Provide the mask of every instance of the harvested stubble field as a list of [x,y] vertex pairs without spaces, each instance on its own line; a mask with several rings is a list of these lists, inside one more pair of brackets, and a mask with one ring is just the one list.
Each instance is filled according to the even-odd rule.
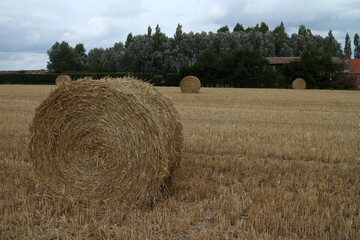
[[158,88],[160,92],[169,97],[180,114],[184,129],[185,142],[182,165],[177,173],[169,196],[148,209],[137,209],[124,213],[118,210],[113,205],[69,202],[41,193],[40,187],[35,184],[31,165],[27,157],[28,126],[33,117],[35,108],[54,86],[40,86],[0,85],[0,239],[245,239],[360,239],[360,96],[359,92],[341,91],[252,89],[202,89],[199,94],[182,94],[179,88]]

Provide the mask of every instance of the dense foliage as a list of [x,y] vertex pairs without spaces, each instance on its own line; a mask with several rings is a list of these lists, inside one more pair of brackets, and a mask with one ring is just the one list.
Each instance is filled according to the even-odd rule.
[[354,58],[359,59],[360,57],[360,46],[359,35],[357,34],[355,34],[354,38],[353,42],[354,40]]
[[173,37],[169,37],[162,33],[158,24],[154,32],[150,26],[147,33],[143,35],[134,35],[129,33],[125,43],[119,42],[114,44],[114,46],[106,49],[100,48],[91,49],[86,56],[83,44],[78,44],[74,49],[65,42],[60,43],[56,42],[48,52],[49,57],[48,70],[52,72],[75,71],[106,72],[153,72],[157,74],[165,74],[171,72],[178,72],[181,67],[185,65],[191,65],[197,60],[197,56],[201,53],[207,51],[218,53],[226,53],[233,50],[242,49],[257,50],[263,57],[285,57],[300,56],[305,49],[315,51],[319,56],[328,53],[332,56],[342,56],[343,52],[340,45],[335,39],[331,30],[325,38],[312,34],[311,30],[302,25],[299,27],[298,32],[289,36],[286,32],[283,22],[272,31],[264,22],[254,27],[249,27],[245,29],[241,24],[237,24],[231,32],[228,26],[221,27],[217,32],[184,33],[180,24],[177,27]]
[[48,50],[49,61],[47,67],[50,72],[56,72],[75,71],[80,71],[84,70],[86,62],[86,51],[82,43],[77,44],[75,48],[72,48],[67,42],[63,41],[61,43],[57,42],[52,46],[52,48]]
[[334,62],[331,55],[329,53],[319,56],[315,51],[311,51],[305,50],[302,55],[299,61],[297,61],[284,65],[282,69],[282,73],[286,78],[287,82],[290,82],[299,77],[305,79],[307,83],[307,88],[317,89],[340,88],[347,88],[349,84],[348,80],[344,74],[344,70],[345,66],[344,63]]
[[[342,76],[340,78],[338,67],[331,62],[331,57],[351,56],[351,40],[347,33],[345,40],[346,44],[343,52],[340,45],[334,37],[331,30],[325,38],[314,34],[302,24],[297,32],[290,36],[286,33],[284,24],[282,23],[272,30],[263,22],[253,27],[244,28],[239,22],[232,31],[226,26],[219,28],[217,32],[184,33],[179,23],[173,37],[166,36],[157,24],[154,32],[149,25],[146,35],[135,35],[129,32],[125,43],[119,42],[112,47],[104,49],[100,48],[91,49],[87,55],[83,44],[77,44],[74,49],[66,42],[56,43],[48,51],[49,58],[48,67],[49,72],[102,72],[106,73],[117,72],[148,72],[164,76],[153,81],[157,85],[175,85],[181,76],[192,73],[200,78],[203,84],[207,86],[264,87],[289,87],[293,79],[297,77],[304,77],[309,83],[310,88],[344,87],[347,83]],[[285,67],[283,71],[276,72],[268,68],[265,57],[299,57],[302,56],[302,60]],[[354,57],[359,58],[360,47],[358,34],[354,36]],[[181,68],[181,75],[168,73],[179,73]],[[172,79],[169,83],[166,79]]]
[[191,66],[186,66],[181,69],[181,75],[194,75],[198,77],[204,86],[242,87],[251,87],[255,88],[262,87],[285,87],[285,82],[283,81],[283,77],[268,66],[268,60],[258,52],[247,49],[241,49],[223,53],[219,53],[207,51],[199,55],[196,62]]

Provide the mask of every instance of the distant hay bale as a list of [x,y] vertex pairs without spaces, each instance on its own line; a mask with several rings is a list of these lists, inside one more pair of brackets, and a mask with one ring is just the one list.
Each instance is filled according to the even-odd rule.
[[306,81],[304,79],[300,78],[296,78],[292,83],[292,88],[295,89],[306,89]]
[[163,75],[154,75],[153,78],[153,83],[156,87],[156,85],[161,85],[165,84],[164,77]]
[[71,82],[72,80],[70,76],[66,75],[60,75],[56,78],[56,82],[55,80],[57,86],[62,85],[60,84]]
[[180,88],[183,94],[184,93],[198,93],[200,89],[201,85],[201,83],[199,79],[197,77],[193,76],[185,76],[180,82]]
[[169,184],[173,173],[180,163],[180,157],[183,140],[182,133],[182,127],[177,113],[169,99],[165,98],[151,85],[129,77],[115,79],[111,78],[96,80],[83,79],[59,86],[44,100],[36,110],[35,116],[30,127],[31,136],[28,148],[30,159],[33,163],[37,179],[46,185],[50,191],[65,198],[74,200],[117,201],[127,207],[143,204],[156,201]]

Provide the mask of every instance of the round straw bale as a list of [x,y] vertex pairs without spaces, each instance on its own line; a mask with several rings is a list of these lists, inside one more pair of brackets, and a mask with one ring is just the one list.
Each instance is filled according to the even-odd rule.
[[169,183],[173,172],[179,164],[183,139],[182,134],[182,127],[177,113],[168,99],[164,97],[153,87],[146,83],[127,77],[127,78],[92,80],[79,80],[58,87],[44,100],[36,110],[35,116],[30,127],[29,158],[33,162],[37,179],[46,185],[51,192],[71,200],[117,201],[127,207],[135,206],[156,201]]
[[296,78],[292,83],[292,88],[295,89],[306,89],[306,81],[304,79],[300,78]]
[[183,94],[184,93],[198,93],[200,89],[201,85],[201,83],[199,79],[197,77],[193,76],[185,76],[180,82],[180,88]]
[[91,76],[88,76],[84,77],[77,80],[85,80],[83,81],[88,80],[94,80]]
[[70,76],[66,75],[60,75],[56,78],[56,82],[55,80],[57,86],[58,86],[64,83],[71,82],[72,80]]

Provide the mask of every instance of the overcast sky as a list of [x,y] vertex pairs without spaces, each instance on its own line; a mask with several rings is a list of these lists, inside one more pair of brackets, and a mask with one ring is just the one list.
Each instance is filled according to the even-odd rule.
[[312,33],[326,37],[331,28],[335,37],[343,46],[346,33],[353,39],[355,33],[360,34],[360,0],[236,0],[130,0],[24,0],[1,0],[0,5],[0,70],[14,70],[45,69],[48,59],[47,51],[57,41],[67,41],[73,48],[78,43],[83,43],[87,51],[97,47],[108,48],[120,41],[124,43],[127,35],[131,32],[135,35],[147,33],[148,25],[155,29],[157,23],[161,29],[169,38],[173,36],[178,23],[182,25],[183,32],[215,31],[221,27],[227,25],[231,31],[238,22],[245,27],[254,26],[258,23],[265,22],[271,31],[283,21],[289,35],[297,31],[299,26],[303,25],[312,30]]

